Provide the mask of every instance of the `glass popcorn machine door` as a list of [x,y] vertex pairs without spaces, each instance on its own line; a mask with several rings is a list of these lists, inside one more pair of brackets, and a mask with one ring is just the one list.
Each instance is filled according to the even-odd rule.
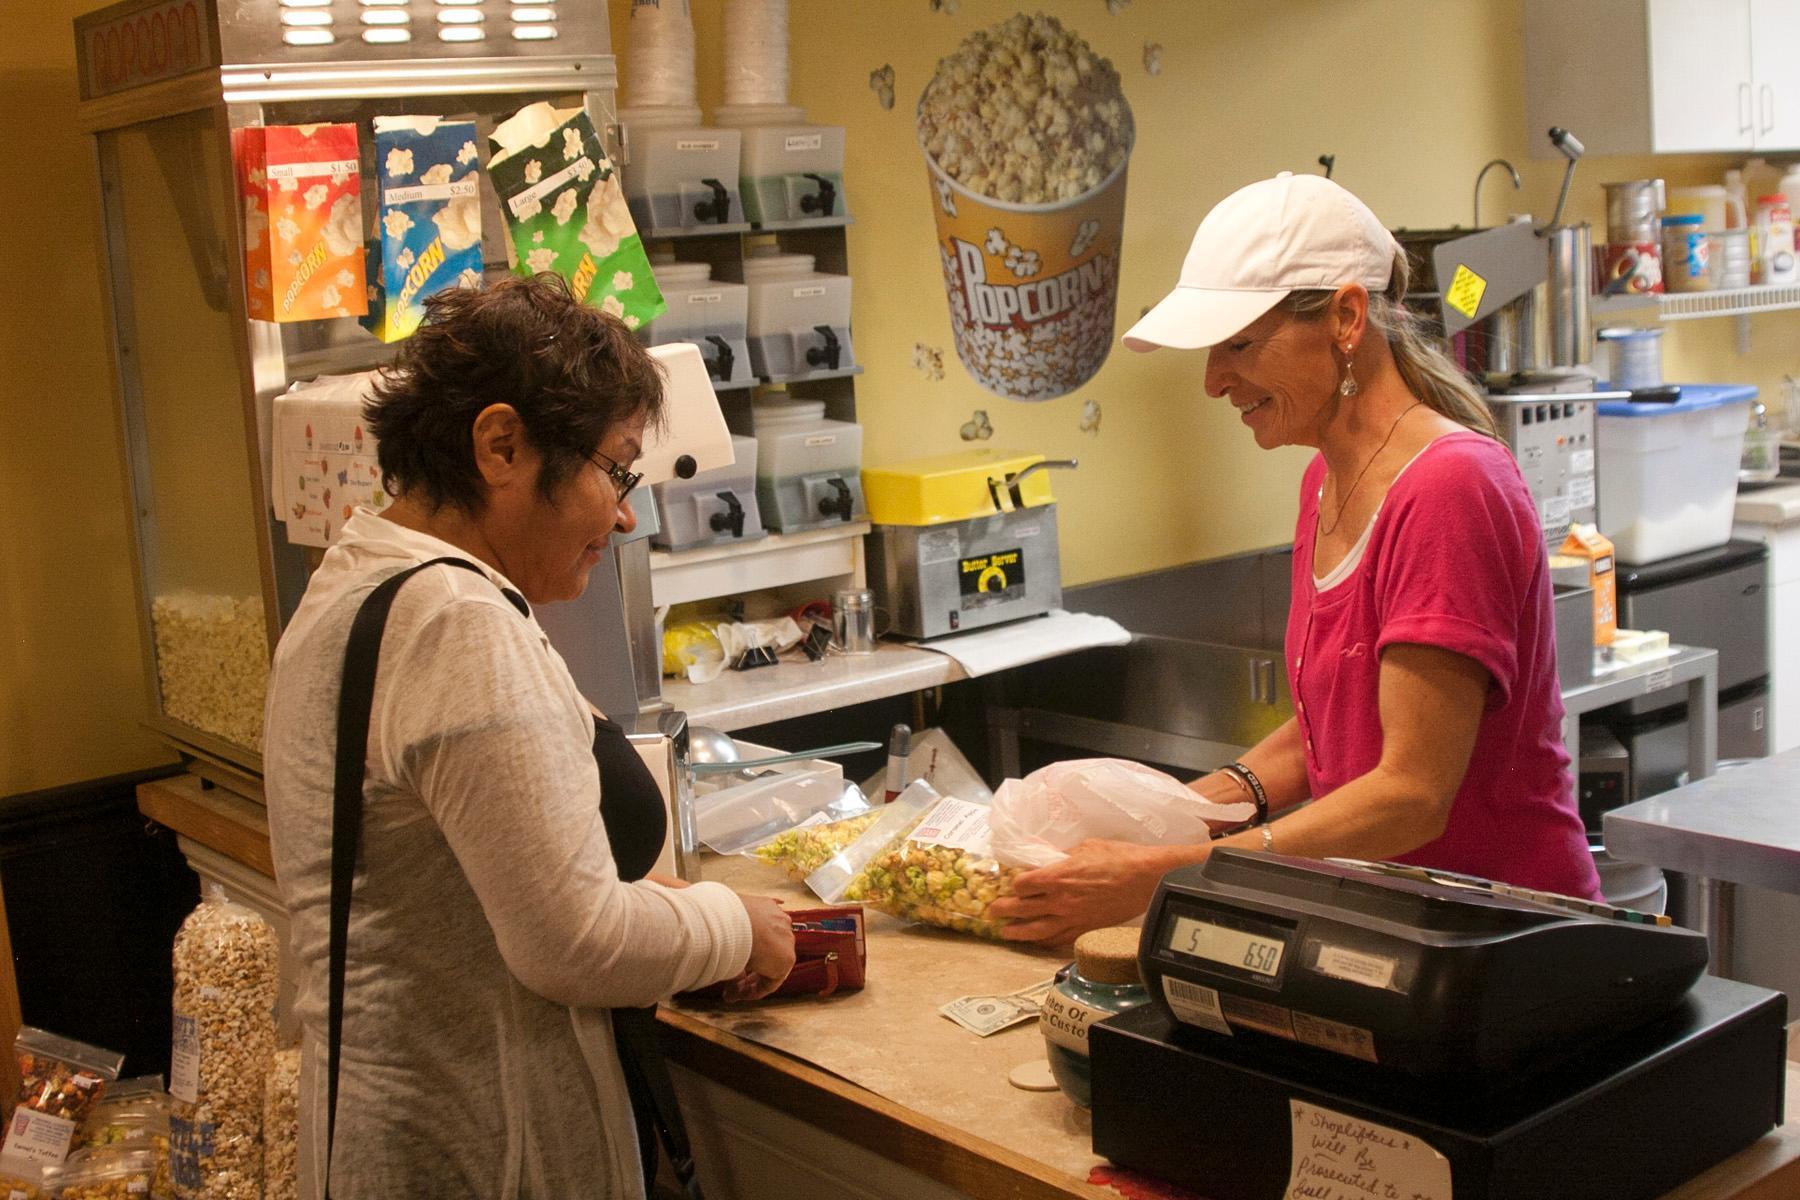
[[[315,453],[300,471],[279,444],[275,399],[301,383],[368,370],[391,360],[407,328],[399,292],[441,255],[457,261],[445,280],[407,293],[412,305],[438,287],[499,278],[515,270],[508,223],[489,171],[489,134],[518,110],[540,101],[581,116],[592,160],[615,159],[614,68],[603,0],[547,0],[524,7],[505,0],[130,0],[75,20],[82,125],[95,139],[104,241],[103,267],[131,507],[150,722],[200,775],[260,799],[262,716],[270,652],[347,509],[382,502],[378,472],[351,479],[350,455]],[[399,185],[462,202],[431,225],[418,248],[383,235],[383,219],[416,198]],[[457,123],[458,142],[437,174],[429,173],[430,139],[416,138],[397,156],[383,140],[437,127],[433,120]]]

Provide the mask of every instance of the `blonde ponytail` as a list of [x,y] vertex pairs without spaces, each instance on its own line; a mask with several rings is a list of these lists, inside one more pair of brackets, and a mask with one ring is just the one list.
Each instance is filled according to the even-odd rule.
[[[1398,370],[1411,393],[1428,407],[1463,426],[1490,437],[1498,437],[1497,428],[1481,391],[1471,380],[1437,345],[1427,323],[1402,303],[1410,277],[1405,253],[1397,248],[1389,284],[1382,294],[1369,296],[1368,322],[1386,339]],[[1286,309],[1302,319],[1315,319],[1328,309],[1335,290],[1297,290],[1283,302]]]

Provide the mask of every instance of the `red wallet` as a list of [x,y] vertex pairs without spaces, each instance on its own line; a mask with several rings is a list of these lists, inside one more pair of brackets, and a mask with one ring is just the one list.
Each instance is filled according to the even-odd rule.
[[[794,967],[772,997],[828,996],[841,991],[854,991],[864,988],[866,969],[866,943],[864,911],[860,904],[785,910],[794,928],[796,960]],[[724,994],[724,982],[683,994],[686,999],[718,999]]]

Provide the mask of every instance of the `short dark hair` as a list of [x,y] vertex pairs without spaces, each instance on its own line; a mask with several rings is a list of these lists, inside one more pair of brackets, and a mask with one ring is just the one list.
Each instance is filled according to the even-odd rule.
[[485,290],[450,288],[426,300],[424,321],[379,376],[363,414],[377,442],[379,463],[388,493],[421,499],[433,510],[447,505],[478,514],[485,506],[484,486],[475,466],[471,430],[476,416],[489,405],[506,402],[518,413],[530,443],[543,458],[538,490],[547,499],[583,466],[615,427],[642,414],[651,426],[663,419],[665,373],[622,321],[577,301],[561,277],[544,273],[532,278],[511,278]]

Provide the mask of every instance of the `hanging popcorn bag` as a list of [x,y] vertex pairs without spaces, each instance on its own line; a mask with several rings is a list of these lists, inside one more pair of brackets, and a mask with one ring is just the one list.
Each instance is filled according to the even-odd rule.
[[544,102],[528,106],[493,130],[489,171],[510,229],[509,245],[517,273],[527,276],[549,271],[565,277],[577,297],[635,328],[661,314],[666,307],[627,207],[617,170],[604,151],[590,119],[583,109],[557,109]]
[[362,323],[386,343],[409,337],[423,320],[425,299],[454,285],[479,289],[482,277],[480,186],[476,124],[425,116],[377,117],[374,122],[375,160],[379,199],[377,267],[368,289],[369,310]]
[[284,322],[363,315],[367,309],[357,127],[342,125],[248,127],[232,131],[236,169],[245,215],[246,289],[251,317]]

